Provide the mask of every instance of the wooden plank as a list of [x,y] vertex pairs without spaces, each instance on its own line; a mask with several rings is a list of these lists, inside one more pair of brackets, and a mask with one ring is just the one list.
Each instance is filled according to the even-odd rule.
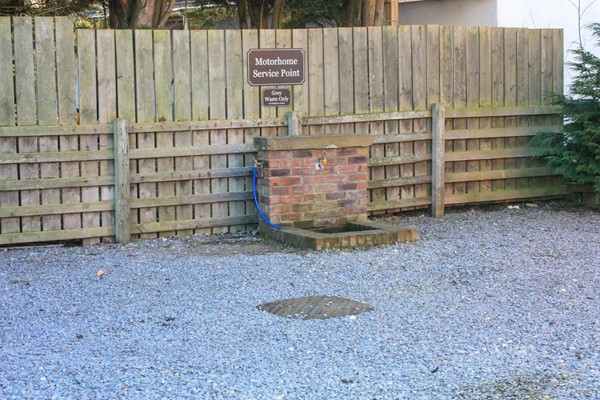
[[[37,108],[35,92],[35,84],[33,40],[33,27],[31,18],[23,17],[14,17],[13,22],[15,77],[15,85],[18,125],[35,125],[37,121]],[[39,164],[35,163],[19,164],[19,179],[35,179],[39,177]],[[39,142],[37,138],[24,137],[17,139],[18,152],[35,152],[39,150]],[[42,227],[40,216],[21,218],[21,232],[40,231]],[[20,191],[20,202],[21,206],[39,205],[40,193],[36,190],[33,191]]]
[[[74,212],[90,211],[99,212],[115,209],[112,201],[101,201],[90,204],[81,203],[75,204],[40,205],[32,206],[24,206],[4,207],[0,208],[0,217],[36,216],[43,215],[59,216],[62,214],[66,214]],[[54,231],[60,231],[60,228]]]
[[[399,109],[399,90],[398,67],[399,60],[398,53],[398,31],[396,26],[392,27],[384,27],[382,32],[383,36],[383,42],[382,46],[383,54],[383,80],[384,102],[384,111],[389,112],[397,112]],[[388,120],[384,122],[384,129],[385,137],[394,136],[398,137],[399,127],[399,122],[396,120]],[[384,147],[384,156],[396,156],[400,155],[400,144],[395,140],[387,143]],[[385,175],[386,179],[395,180],[400,178],[400,166],[390,166],[385,168]],[[400,200],[400,187],[388,187],[385,191],[385,199],[393,201]],[[374,136],[374,139],[382,136]]]
[[114,119],[115,136],[114,139],[115,146],[114,150],[115,168],[115,181],[114,185],[115,191],[114,203],[115,203],[114,209],[115,221],[114,221],[116,241],[120,243],[129,243],[131,234],[130,229],[130,216],[131,212],[130,201],[130,181],[129,142],[129,135],[127,129],[127,120],[123,119]]
[[[364,78],[368,76],[369,61],[368,53],[363,50],[368,46],[367,28],[358,27],[353,29],[353,35],[352,40],[354,57],[353,62],[354,76],[362,77],[359,79],[354,79],[354,91],[353,95],[354,101],[354,113],[369,113],[369,80]],[[365,133],[369,132],[369,123],[356,123],[354,129],[356,133]]]
[[[467,109],[467,79],[468,71],[467,46],[467,28],[454,26],[454,109]],[[451,142],[452,152],[463,152],[467,150],[466,140],[455,140]],[[451,172],[465,172],[467,167],[465,162],[452,162]],[[453,123],[453,129],[465,129],[468,121],[464,118],[454,118]],[[454,183],[452,193],[465,193],[467,189],[466,184],[462,183]],[[447,117],[452,116],[449,112]]]
[[[488,160],[502,158],[526,158],[535,156],[539,150],[531,147],[520,147],[518,148],[514,148],[498,150],[488,150],[452,152],[446,155],[446,160],[455,162],[477,160]],[[469,173],[474,171],[465,171]]]
[[[208,61],[210,77],[209,83],[210,101],[210,119],[226,118],[226,106],[225,97],[226,93],[225,82],[226,74],[225,55],[222,50],[224,42],[224,35],[223,31],[208,31]],[[228,202],[217,202],[211,205],[211,218],[217,219],[229,217]],[[222,130],[209,131],[210,145],[225,145],[227,142],[226,131]],[[210,180],[211,193],[228,193],[227,179],[218,178]],[[210,166],[213,168],[227,168],[227,155],[214,155],[210,157]],[[212,229],[212,233],[225,233],[229,231],[228,227],[219,226]]]
[[[58,123],[57,104],[58,106],[57,93],[54,26],[54,20],[50,18],[38,18],[35,23],[36,73],[38,77],[45,77],[37,80],[38,124],[43,125],[53,125]],[[57,136],[51,136],[39,137],[39,152],[59,151],[59,141]],[[40,163],[40,178],[55,178],[60,176],[59,163]],[[61,200],[60,190],[50,189],[41,191],[41,205],[60,204]],[[61,217],[56,215],[49,216],[45,215],[42,219],[42,230],[56,230],[61,229]]]
[[544,188],[537,188],[518,190],[494,191],[495,192],[472,193],[448,196],[445,203],[449,204],[461,204],[481,202],[519,200],[523,199],[548,198],[560,196],[564,196],[566,193],[565,187],[548,187]]
[[[529,33],[527,29],[517,29],[517,46],[516,73],[517,83],[516,104],[522,106],[529,105],[529,75],[530,63],[529,58],[530,54],[529,47]],[[525,179],[514,180],[514,189],[522,189],[528,187],[528,181]],[[519,117],[516,121],[518,127],[529,126],[530,117]],[[508,163],[511,168],[524,166],[523,160],[513,159]],[[522,144],[517,137],[513,139],[509,139],[507,144],[511,147],[517,148]],[[512,186],[507,189],[513,189]]]
[[[323,76],[324,115],[338,115],[340,112],[340,91],[339,68],[339,50],[338,31],[334,28],[327,28],[323,30],[323,46],[326,51],[324,51],[323,62],[324,71]],[[324,131],[325,134],[333,134],[340,133],[340,125],[327,125]]]
[[[384,73],[383,56],[383,35],[381,27],[367,27],[368,63],[368,100],[370,112],[384,112],[385,102],[383,84]],[[373,122],[369,124],[369,134],[375,136],[384,135],[384,122]],[[370,158],[381,158],[385,156],[385,145],[373,144],[370,148]],[[385,189],[373,189],[370,191],[371,201],[377,203],[386,200],[386,193]],[[379,180],[385,178],[385,167],[371,167],[369,170],[371,180]]]
[[[260,118],[260,88],[251,86],[244,77],[244,96],[243,101],[244,117],[247,119]],[[247,54],[250,49],[258,47],[258,32],[255,30],[242,30],[242,64],[243,76],[247,77]],[[296,111],[302,108],[303,100],[303,95],[307,93],[303,85],[296,85],[292,87],[292,108]],[[293,46],[302,48],[306,42],[306,30],[296,31],[292,32]],[[261,135],[260,129],[255,128],[244,129],[244,142],[248,144],[253,143],[253,138]],[[253,199],[246,202],[246,211],[247,215],[254,216],[258,215]],[[244,155],[244,165],[251,168],[254,164],[253,157],[255,153]],[[245,188],[253,188],[252,176],[252,172],[244,180]],[[304,42],[298,42],[297,38],[303,31],[304,35],[299,36],[304,38]]]
[[162,223],[152,223],[142,224],[132,227],[132,232],[142,234],[146,232],[159,232],[162,234],[163,231],[194,230],[199,230],[210,229],[213,231],[224,231],[228,229],[228,226],[235,225],[257,224],[257,216],[244,216],[242,217],[228,217],[204,219],[196,219],[189,221],[170,221]]
[[[0,154],[0,164],[11,164],[15,163],[32,164],[43,162],[47,163],[52,162],[81,160],[85,161],[94,160],[104,160],[112,158],[112,152],[107,150],[102,151],[89,151],[67,152],[34,152],[12,153]],[[38,175],[30,177],[32,179],[37,179]]]
[[403,199],[399,201],[387,201],[380,203],[368,203],[368,211],[371,212],[391,210],[401,209],[402,210],[411,210],[417,208],[421,208],[429,206],[431,203],[431,199],[426,197],[424,198],[413,198]]
[[449,140],[465,139],[475,137],[482,139],[513,137],[530,137],[541,131],[548,131],[557,132],[561,129],[560,125],[556,125],[552,126],[536,126],[516,128],[494,128],[472,129],[466,129],[447,131],[445,136]]
[[445,108],[443,104],[434,104],[432,107],[433,118],[432,125],[432,163],[431,182],[432,216],[438,218],[444,215],[445,176],[445,114],[444,116]]
[[[538,105],[543,104],[542,97],[543,68],[542,61],[542,30],[536,29],[528,31],[529,37],[529,99],[528,103],[531,105]],[[542,183],[538,178],[518,179],[516,183],[522,187],[534,188],[540,186]],[[534,167],[540,165],[539,160],[535,159],[518,160],[522,168]],[[532,116],[528,118],[528,125],[535,125],[544,123],[544,117]],[[519,146],[528,146],[529,140],[525,138],[518,138],[517,142]]]
[[[480,81],[481,77],[480,73],[479,34],[479,27],[468,27],[466,33],[466,52],[467,79],[466,104],[468,109],[480,107]],[[476,151],[481,150],[480,144],[480,140],[471,138],[466,140],[466,151]],[[480,171],[481,167],[480,160],[472,160],[466,162],[466,172]],[[466,191],[469,193],[481,191],[480,182],[466,182]],[[479,118],[467,118],[467,129],[477,129],[481,126]]]
[[[227,118],[243,119],[243,99],[239,95],[243,90],[243,85],[245,77],[243,73],[242,42],[242,36],[240,31],[232,30],[225,31],[225,46],[227,50],[226,56],[227,96]],[[227,145],[233,145],[244,144],[244,129],[233,129],[227,131]],[[229,203],[229,216],[233,217],[246,215],[246,205],[245,201],[234,201]],[[245,179],[241,177],[233,177],[228,180],[228,191],[233,192],[242,192],[246,190],[245,183]],[[227,166],[235,168],[243,167],[245,165],[244,154],[229,154],[227,157]],[[230,226],[230,232],[246,231],[246,225]]]
[[[426,76],[427,93],[426,98],[427,108],[431,108],[436,104],[440,104],[441,100],[442,76],[441,63],[440,65],[441,53],[440,45],[442,40],[439,26],[428,26],[427,29],[426,47],[427,51]],[[443,195],[445,188],[444,184],[435,188],[433,184],[426,188],[428,192],[435,201],[432,205],[433,216],[440,216],[444,214],[443,206]],[[436,147],[432,141],[431,148],[432,154],[432,161],[431,165],[425,165],[426,173],[431,173],[432,177],[440,167],[441,173],[437,180],[433,180],[434,183],[439,185],[443,180],[443,174],[445,170],[445,161],[437,161],[434,150]],[[442,158],[445,151],[445,139],[438,143],[439,148],[438,151]],[[439,114],[434,117],[438,120],[431,120],[432,132],[437,121],[445,123],[445,113],[441,121]],[[429,151],[428,142],[421,141],[421,146],[426,145],[425,151]],[[445,126],[436,125],[439,132],[445,130]]]
[[99,228],[77,229],[73,229],[57,231],[28,232],[26,233],[9,233],[0,235],[0,245],[10,245],[41,242],[51,242],[71,240],[94,239],[98,237],[104,237],[114,235],[114,227],[97,227]]
[[[404,134],[377,136],[373,138],[373,143],[379,143],[377,144],[386,143],[395,143],[408,142],[412,142],[416,140],[431,140],[431,133],[422,133],[414,134]],[[386,153],[386,155],[393,156],[393,154]]]
[[[387,112],[360,113],[336,116],[307,116],[303,117],[302,122],[305,125],[352,123],[356,124],[360,123],[377,122],[383,122],[391,120],[405,121],[412,124],[412,120],[418,118],[428,118],[432,116],[430,111],[411,111]],[[357,131],[356,134],[364,134],[369,131]],[[361,126],[368,126],[368,124],[361,124]]]
[[[133,39],[133,31],[121,29],[115,31],[115,44],[116,64],[117,86],[118,99],[117,110],[117,116],[128,121],[128,124],[135,122],[135,116],[136,112],[135,105],[135,73]],[[130,185],[129,192],[129,198],[135,199],[138,198],[138,185]],[[130,149],[135,149],[137,145],[137,139],[135,134],[129,134],[128,130],[129,141],[128,145]],[[138,224],[138,210],[134,210],[130,208],[130,224]],[[130,159],[129,173],[137,171],[137,161]],[[136,240],[140,237],[129,235],[131,239]]]
[[[368,189],[379,188],[385,188],[399,186],[420,184],[431,183],[432,181],[431,176],[420,176],[416,177],[401,178],[391,179],[385,179],[376,181],[372,180],[368,182]],[[389,200],[392,201],[400,201],[398,200]]]
[[[174,78],[171,63],[172,50],[171,43],[170,31],[153,31],[155,87],[156,111],[156,118],[158,122],[165,121],[171,121],[173,117],[172,110],[172,106],[171,85]],[[160,132],[156,134],[156,145],[158,149],[169,149],[174,147],[174,136],[173,132]],[[159,223],[174,221],[176,218],[176,211],[175,207],[158,207],[158,219]],[[157,167],[159,172],[167,172],[175,170],[174,157],[162,157],[157,159]],[[175,185],[171,182],[158,182],[158,197],[171,196],[175,195]],[[161,231],[160,237],[168,237],[176,235],[176,231]]]
[[[399,99],[399,111],[406,112],[412,111],[412,96],[413,90],[412,69],[413,65],[412,60],[412,32],[410,26],[404,25],[398,26],[398,51],[399,65],[398,69]],[[414,185],[408,185],[400,188],[400,198],[404,200],[415,198]],[[413,120],[409,119],[400,121],[399,128],[400,134],[413,134]],[[400,156],[408,156],[414,154],[414,142],[406,142],[400,144]],[[405,178],[415,176],[414,165],[406,164],[400,167],[400,177]]]
[[[73,23],[69,17],[55,17],[56,51],[56,63],[61,67],[56,70],[59,120],[61,124],[77,128],[77,107],[76,72]],[[59,139],[60,151],[70,152],[79,150],[79,142],[78,133],[73,129],[74,135],[68,135],[60,134]],[[69,178],[79,177],[80,169],[79,161],[72,162],[60,162],[60,169],[62,177]],[[68,188],[62,188],[62,204],[77,204],[81,202],[81,194],[78,189]],[[82,223],[81,214],[68,213],[62,216],[63,229],[73,229],[80,228]]]
[[[340,96],[340,114],[354,113],[354,63],[353,40],[353,28],[338,28],[338,49],[339,71],[338,75]],[[340,124],[340,133],[351,134],[355,132],[353,123]]]
[[[0,57],[0,82],[2,82],[3,88],[0,92],[0,126],[13,126],[15,123],[15,106],[13,76],[13,61],[12,57]],[[13,54],[11,35],[11,20],[8,18],[0,18],[0,54]],[[13,206],[18,206],[19,202],[19,192],[15,190],[0,192],[0,203],[2,207]],[[0,183],[4,183],[8,180],[14,180],[18,178],[18,168],[16,164],[10,165],[0,165]],[[19,218],[2,218],[0,221],[0,233],[20,232],[20,222]],[[14,137],[2,137],[0,134],[0,153],[17,153],[17,139]]]
[[[491,28],[487,27],[479,27],[479,107],[491,107],[492,101],[492,39]],[[493,160],[481,160],[478,168],[482,171],[493,170]],[[492,139],[479,139],[479,148],[482,150],[492,150]],[[479,191],[486,192],[492,191],[492,181],[487,180],[479,182]],[[479,118],[479,124],[480,128],[492,128],[492,118]]]
[[[300,48],[304,50],[305,58],[305,80],[304,84],[292,86],[293,105],[293,111],[298,112],[300,116],[305,116],[309,114],[309,98],[308,81],[310,78],[307,73],[308,69],[308,60],[306,59],[308,54],[308,30],[304,29],[294,29],[292,32],[292,44],[294,48]],[[308,133],[309,129],[304,127],[302,131]]]
[[[117,86],[115,40],[115,30],[98,30],[96,34],[96,42],[98,57],[97,61],[98,97],[98,122],[103,123],[111,123],[117,116]],[[114,160],[103,160],[99,162],[100,170],[100,176],[114,176],[115,170]],[[99,149],[113,151],[114,147],[114,134],[99,136]],[[113,185],[100,187],[100,200],[115,200],[115,190]],[[101,226],[110,226],[115,224],[115,216],[113,212],[105,212],[101,214]],[[112,242],[115,238],[103,238],[103,242]]]
[[76,177],[74,178],[51,178],[26,180],[10,179],[0,181],[0,191],[13,190],[44,189],[78,188],[88,186],[96,186],[99,184],[109,184],[113,181],[113,177],[108,177],[93,179]]
[[[260,48],[276,48],[276,38],[274,30],[260,29],[258,35],[259,33],[259,40]],[[261,100],[260,105],[260,117],[265,119],[276,118],[277,116],[277,111],[276,107],[264,106]],[[265,128],[267,129],[262,129],[262,136],[276,136],[280,133],[278,129]]]
[[[412,26],[412,43],[413,97],[413,110],[427,110],[427,30],[425,26],[419,25],[417,26]],[[429,174],[430,166],[428,162],[417,162],[414,167],[414,172],[415,176],[425,176]],[[415,141],[414,146],[414,154],[427,154],[431,151],[429,142],[421,141]],[[425,184],[415,185],[414,192],[416,197],[422,197],[429,196],[431,189],[430,185]],[[419,133],[427,131],[427,119],[416,119],[414,122],[414,132]]]
[[[173,63],[174,79],[173,83],[174,99],[174,113],[175,121],[190,121],[192,118],[192,91],[190,34],[189,30],[172,30],[173,52]],[[191,131],[181,131],[174,133],[175,148],[183,147],[184,148],[192,146],[193,142]],[[176,207],[176,220],[189,220],[193,219],[193,204],[181,205]],[[193,155],[183,157],[175,157],[175,171],[186,171],[193,168]],[[191,180],[187,181],[183,180],[177,182],[175,186],[175,191],[177,195],[191,195],[193,184]],[[191,236],[194,230],[177,231],[177,236]]]
[[[323,29],[310,29],[308,32],[308,59],[306,75],[308,76],[308,81],[304,85],[308,84],[309,98],[309,115],[324,115],[325,111],[324,92],[324,68],[323,45]],[[324,134],[325,130],[323,126],[316,125],[310,127],[309,134],[314,135]]]
[[[534,105],[530,106],[526,105],[522,106],[516,106],[512,106],[471,109],[459,109],[455,108],[448,111],[449,115],[448,118],[471,118],[494,117],[526,117],[534,115],[555,115],[560,114],[560,110],[554,106],[538,106]],[[512,102],[517,102],[513,92],[513,98],[506,97]],[[510,77],[507,73],[507,79]]]
[[[136,121],[139,123],[147,123],[155,120],[154,109],[154,96],[153,79],[154,81],[152,31],[148,30],[136,30],[134,33],[135,75],[136,101]],[[156,138],[155,132],[150,130],[137,133],[137,149],[154,149],[156,146],[155,142]],[[140,183],[138,186],[138,194],[137,198],[151,198],[156,197],[157,189],[157,183]],[[153,207],[138,210],[138,221],[141,223],[156,222],[157,218],[157,209]],[[137,169],[139,173],[151,173],[156,172],[156,159],[142,159],[137,161]],[[148,239],[157,237],[156,233],[145,233],[139,236],[142,239]]]
[[371,167],[385,166],[389,165],[400,164],[409,164],[417,162],[427,161],[431,161],[431,154],[414,154],[412,155],[405,155],[389,157],[379,158],[370,158],[367,164]]
[[[77,30],[77,51],[79,78],[79,92],[80,120],[82,124],[92,124],[97,123],[97,94],[96,53],[96,44],[95,31],[89,30]],[[80,150],[88,152],[98,150],[99,139],[99,135],[88,135],[80,137]],[[86,161],[81,163],[81,177],[95,177],[99,176],[99,161]],[[100,213],[90,213],[82,213],[82,229],[101,227],[100,217]],[[100,187],[87,187],[82,189],[82,202],[87,203],[92,203],[100,200]],[[85,244],[92,244],[101,242],[99,238],[85,240]]]
[[555,175],[555,173],[550,167],[538,167],[534,168],[509,170],[502,170],[482,171],[446,174],[446,182],[476,181],[483,180],[502,180],[511,178],[534,177],[547,177]]
[[132,202],[132,207],[163,206],[176,206],[188,204],[208,204],[221,201],[232,201],[232,202],[244,200],[253,199],[253,194],[252,190],[247,192],[233,192],[222,194],[188,195],[169,197],[164,197],[153,199],[140,199]]
[[[453,127],[453,120],[447,116],[453,101],[454,96],[453,77],[454,73],[453,58],[454,51],[453,40],[454,33],[452,27],[440,27],[440,102],[448,106],[445,111],[446,123],[445,122],[446,135]],[[453,140],[446,140],[445,145],[446,151],[452,151]],[[453,189],[453,184],[445,183],[445,193],[452,193]],[[451,172],[453,168],[452,163],[445,163],[445,172]]]
[[[292,30],[288,29],[279,29],[275,31],[276,43],[276,48],[293,48],[293,43]],[[291,105],[289,106],[282,106],[276,107],[276,113],[279,118],[286,118],[287,113],[293,111],[293,106]],[[287,128],[279,128],[277,136],[283,136],[287,135]],[[290,86],[277,86],[277,88],[290,88],[297,85]],[[242,75],[242,80],[248,75]],[[239,59],[242,59],[241,54]]]
[[[505,71],[504,60],[505,54],[504,29],[498,28],[492,30],[492,45],[491,60],[492,69],[491,76],[492,81],[491,92],[491,108],[504,106],[505,87]],[[504,148],[505,139],[501,136],[494,136],[491,141],[491,149],[495,150]],[[492,127],[498,129],[505,127],[505,119],[502,117],[492,117]],[[492,170],[496,171],[505,169],[505,161],[502,159],[498,160],[492,160]],[[500,190],[504,190],[504,179],[492,180],[492,191]]]

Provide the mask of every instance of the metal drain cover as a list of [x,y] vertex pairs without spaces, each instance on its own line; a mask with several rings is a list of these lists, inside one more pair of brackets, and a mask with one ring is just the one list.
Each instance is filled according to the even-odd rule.
[[297,298],[285,299],[273,302],[266,303],[256,306],[259,310],[269,312],[279,316],[294,319],[325,319],[353,315],[373,310],[370,305],[339,297],[333,296],[308,296]]

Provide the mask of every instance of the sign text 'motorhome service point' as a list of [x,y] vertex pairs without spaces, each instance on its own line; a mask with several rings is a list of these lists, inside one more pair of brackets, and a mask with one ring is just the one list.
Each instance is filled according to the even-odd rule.
[[295,48],[287,49],[282,48],[280,49],[252,49],[248,51],[248,83],[253,86],[270,85],[298,85],[304,82],[304,50]]

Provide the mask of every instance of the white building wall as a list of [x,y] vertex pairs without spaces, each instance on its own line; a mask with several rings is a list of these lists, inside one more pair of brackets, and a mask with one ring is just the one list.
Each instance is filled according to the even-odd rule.
[[423,24],[472,26],[476,25],[485,26],[497,26],[497,13],[496,0],[426,0],[422,1],[400,2],[399,7],[399,20],[400,24]]

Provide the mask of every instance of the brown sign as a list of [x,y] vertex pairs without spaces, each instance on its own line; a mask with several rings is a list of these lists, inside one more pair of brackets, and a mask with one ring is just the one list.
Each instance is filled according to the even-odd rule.
[[263,89],[262,94],[262,102],[263,106],[289,106],[291,103],[291,90],[288,88],[279,88],[277,89]]
[[253,86],[270,85],[296,85],[304,83],[304,51],[301,49],[285,49],[253,49],[248,51],[248,83]]

